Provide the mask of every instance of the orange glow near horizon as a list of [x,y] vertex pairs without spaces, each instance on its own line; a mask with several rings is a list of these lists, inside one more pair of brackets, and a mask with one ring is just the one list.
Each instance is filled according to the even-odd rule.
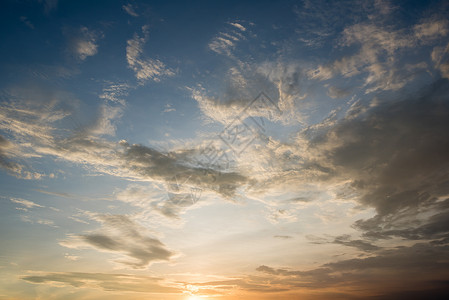
[[208,299],[208,297],[206,296],[200,296],[202,297],[198,296],[192,295],[188,297],[187,300],[197,300]]

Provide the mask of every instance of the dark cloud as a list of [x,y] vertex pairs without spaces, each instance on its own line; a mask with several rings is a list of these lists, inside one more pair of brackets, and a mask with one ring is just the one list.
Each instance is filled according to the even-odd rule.
[[168,250],[164,244],[155,238],[145,235],[145,228],[137,224],[126,216],[122,215],[100,215],[95,217],[96,220],[102,223],[101,231],[92,232],[77,236],[73,236],[67,240],[61,242],[61,245],[72,248],[85,247],[92,247],[102,251],[106,251],[121,254],[134,260],[120,260],[119,262],[130,266],[134,268],[144,268],[153,262],[162,261],[168,261],[174,253]]
[[140,145],[125,145],[126,151],[123,157],[127,165],[126,167],[144,177],[151,179],[162,180],[170,184],[184,183],[196,187],[214,191],[225,197],[232,197],[236,189],[247,182],[247,178],[240,174],[235,172],[225,172],[211,168],[188,166],[196,160],[191,157],[191,161],[187,160],[183,154],[179,155],[174,152],[166,153],[162,153],[154,149]]
[[447,198],[449,194],[449,140],[447,136],[449,129],[449,88],[446,80],[440,80],[419,95],[409,96],[407,100],[384,102],[373,107],[366,106],[356,114],[351,114],[333,127],[311,139],[309,152],[318,153],[318,159],[308,164],[329,167],[327,180],[353,180],[349,190],[356,195],[361,205],[376,208],[377,215],[370,219],[356,222],[355,227],[365,231],[367,236],[374,238],[386,237],[395,235],[412,239],[439,237],[448,233],[446,210],[448,209]]
[[291,239],[294,237],[287,235],[275,235],[274,238],[283,239]]
[[296,203],[306,203],[311,201],[312,200],[311,197],[294,197],[296,198],[292,198],[288,200],[287,201],[287,202]]
[[351,235],[345,234],[334,238],[322,237],[311,235],[306,235],[306,239],[310,241],[311,244],[318,244],[316,245],[325,244],[338,244],[359,249],[359,250],[367,252],[378,250],[381,248],[370,243],[369,241],[358,239],[357,240],[351,239]]
[[372,244],[366,241],[360,240],[351,240],[349,235],[344,235],[336,237],[333,243],[356,248],[363,251],[374,251],[380,249],[379,247]]
[[[314,244],[332,243],[352,247],[370,253],[369,257],[348,259],[324,264],[317,268],[309,270],[293,270],[286,268],[274,268],[262,265],[256,270],[269,276],[271,284],[285,287],[293,291],[298,288],[324,289],[331,287],[348,288],[356,286],[360,292],[350,292],[348,296],[363,299],[405,299],[412,294],[410,287],[418,291],[412,298],[419,299],[419,295],[447,295],[449,290],[447,283],[449,276],[448,268],[449,248],[449,138],[449,86],[447,80],[439,80],[418,94],[406,97],[402,100],[379,101],[368,103],[360,102],[356,110],[349,110],[347,116],[331,127],[325,127],[303,132],[308,141],[310,155],[304,164],[305,168],[319,170],[324,174],[315,180],[328,183],[351,181],[342,193],[366,208],[375,208],[375,217],[356,221],[353,226],[362,231],[362,239],[353,239],[348,235],[333,237],[306,237]],[[401,246],[392,249],[378,247],[371,242],[377,239],[391,239],[396,237],[424,241],[411,246]]]
[[381,299],[388,299],[387,295],[396,295],[407,294],[411,287],[424,294],[426,290],[438,290],[448,292],[447,281],[449,277],[447,258],[449,258],[448,245],[439,246],[423,243],[419,243],[409,247],[400,247],[389,250],[381,250],[378,255],[364,258],[349,259],[322,265],[318,268],[304,271],[300,270],[278,269],[263,265],[258,267],[257,271],[270,275],[272,284],[278,284],[293,290],[299,287],[306,287],[316,289],[324,289],[337,286],[343,290],[357,285],[358,291],[349,293],[364,299],[369,299],[377,297]]

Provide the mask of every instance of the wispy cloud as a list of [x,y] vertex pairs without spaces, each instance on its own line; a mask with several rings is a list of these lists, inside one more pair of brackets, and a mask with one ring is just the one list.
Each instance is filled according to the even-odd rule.
[[29,19],[25,16],[21,16],[20,18],[20,22],[21,21],[27,26],[31,29],[32,29],[36,28],[34,26]]
[[[346,28],[343,33],[342,45],[348,46],[353,45],[360,45],[360,49],[358,53],[350,56],[346,56],[328,65],[321,65],[314,69],[309,71],[309,77],[313,79],[324,80],[330,79],[337,75],[348,78],[358,75],[364,76],[365,80],[366,92],[373,92],[379,90],[397,90],[403,87],[413,76],[404,76],[405,72],[398,70],[402,67],[396,64],[396,53],[402,49],[411,47],[415,45],[414,39],[409,34],[405,33],[401,30],[389,30],[375,24],[367,23],[359,23]],[[385,56],[391,58],[385,60]]]
[[171,105],[173,104],[166,104],[164,109],[163,112],[164,113],[173,112],[177,110]]
[[135,73],[136,78],[142,82],[150,79],[157,82],[161,80],[161,78],[166,77],[170,77],[175,75],[174,71],[166,66],[163,62],[157,59],[145,58],[143,56],[143,48],[149,37],[149,31],[147,26],[143,26],[142,29],[143,36],[141,37],[136,33],[133,38],[127,41],[126,54],[126,58],[129,66]]
[[57,9],[59,0],[39,0],[39,2],[43,4],[44,8],[44,12],[47,14],[51,13],[52,11]]
[[123,5],[122,7],[125,11],[125,12],[131,16],[136,17],[140,16],[136,13],[134,6],[130,3],[126,4],[128,5]]
[[[200,85],[189,90],[192,92],[192,98],[196,100],[207,121],[217,122],[225,124],[229,124],[238,116],[243,119],[248,117],[257,118],[264,118],[272,122],[278,122],[283,124],[290,123],[297,123],[302,121],[302,117],[297,104],[304,99],[305,95],[302,84],[303,75],[301,69],[296,63],[292,62],[288,64],[280,62],[265,62],[253,65],[249,64],[238,64],[230,68],[226,73],[222,75],[222,81],[226,91],[218,96],[209,94],[207,90],[207,86]],[[257,100],[262,91],[266,96],[265,101]],[[240,115],[244,110],[244,116]]]
[[28,200],[23,199],[19,198],[10,198],[11,202],[21,205],[27,208],[31,208],[38,207],[42,208],[43,206]]

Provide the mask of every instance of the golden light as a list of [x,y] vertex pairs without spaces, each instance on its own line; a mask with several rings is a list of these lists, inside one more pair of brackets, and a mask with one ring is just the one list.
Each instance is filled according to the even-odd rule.
[[198,300],[207,299],[207,297],[203,297],[192,295],[193,296],[189,296],[188,300]]

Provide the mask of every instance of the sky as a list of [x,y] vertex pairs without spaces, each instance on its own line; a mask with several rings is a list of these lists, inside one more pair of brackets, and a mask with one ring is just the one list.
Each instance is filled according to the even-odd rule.
[[449,2],[445,1],[134,1],[5,0],[0,5],[0,299],[165,299],[169,300],[300,299],[444,299],[449,293]]

